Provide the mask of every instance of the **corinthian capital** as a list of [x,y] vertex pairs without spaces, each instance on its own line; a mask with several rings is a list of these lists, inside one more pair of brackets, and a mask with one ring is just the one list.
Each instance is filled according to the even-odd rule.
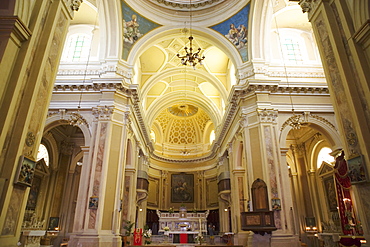
[[312,0],[300,0],[299,3],[300,7],[301,6],[303,13],[308,12],[310,12],[312,8]]
[[301,6],[303,13],[310,13],[314,12],[314,11],[318,5],[322,0],[300,0],[299,3],[300,7]]
[[278,110],[274,109],[268,109],[264,108],[266,109],[257,109],[257,113],[259,117],[260,121],[260,122],[271,123],[276,123],[276,119],[278,115]]
[[247,127],[248,125],[248,115],[244,113],[242,113],[240,117],[239,123],[241,127]]
[[114,106],[105,106],[103,107],[99,107],[93,108],[93,113],[98,120],[110,120],[110,118],[113,112],[114,108]]

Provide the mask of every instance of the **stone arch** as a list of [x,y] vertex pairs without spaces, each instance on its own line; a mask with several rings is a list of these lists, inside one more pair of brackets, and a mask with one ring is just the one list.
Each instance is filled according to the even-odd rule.
[[[67,118],[68,119],[71,115],[70,113],[66,113],[62,111],[58,114],[55,114],[47,118],[46,121],[44,131],[44,133],[46,133],[53,128],[54,128],[60,125],[64,125],[68,124]],[[89,130],[90,125],[83,124],[83,125],[78,126],[81,130],[84,136],[85,146],[89,146],[91,141],[91,135],[90,128]],[[84,119],[86,123],[88,122]]]
[[357,30],[361,28],[370,18],[370,5],[369,1],[353,1],[353,15],[355,30]]
[[[170,38],[178,38],[178,28],[166,27],[163,26],[153,30],[137,41],[130,52],[126,63],[130,66],[134,65],[144,51],[157,43]],[[218,48],[225,53],[235,66],[238,67],[242,66],[243,62],[236,48],[225,38],[221,35],[207,28],[197,27],[192,27],[192,34],[197,36],[197,40],[202,41],[209,43]]]
[[[341,140],[338,132],[334,124],[333,124],[328,120],[322,117],[315,117],[314,115],[310,115],[308,118],[307,124],[309,124],[309,127],[314,129],[318,131],[324,135],[334,150],[341,146]],[[279,139],[281,149],[287,147],[286,139],[288,134],[293,128],[289,126],[288,122],[288,118],[282,125],[282,130],[281,128]]]

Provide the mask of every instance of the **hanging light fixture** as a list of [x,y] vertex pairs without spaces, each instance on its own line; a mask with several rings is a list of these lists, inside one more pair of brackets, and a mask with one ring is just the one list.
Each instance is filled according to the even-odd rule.
[[[77,112],[72,112],[68,121],[70,125],[78,127],[83,126],[81,125],[87,124],[86,120],[84,119],[80,113],[81,105],[83,90],[84,89],[87,72],[89,62],[90,58],[91,47],[92,45],[92,39],[89,50],[87,61],[85,67],[83,79],[82,84],[79,88],[80,90],[80,95],[78,104],[77,108]],[[94,27],[93,31],[93,33],[95,29]]]
[[289,95],[292,111],[292,115],[287,121],[287,122],[294,130],[298,130],[299,129],[306,123],[302,115],[299,115],[295,114],[294,106],[292,96],[292,90],[290,87],[287,70],[285,60],[285,58],[282,46],[282,41],[280,36],[279,29],[277,24],[276,15],[275,18],[275,23],[278,37],[281,53],[283,61],[284,69],[285,76],[289,93]]
[[186,45],[184,48],[186,54],[181,56],[180,54],[177,54],[177,57],[181,59],[181,64],[186,66],[187,65],[193,66],[194,70],[195,68],[195,67],[198,63],[202,66],[202,62],[205,58],[205,56],[201,56],[200,51],[201,53],[201,48],[199,47],[196,52],[193,52],[193,41],[194,39],[192,35],[191,25],[192,23],[192,5],[191,0],[190,1],[190,35],[188,39],[189,39],[189,49]]
[[82,84],[79,88],[80,90],[80,95],[78,104],[77,108],[77,112],[72,112],[68,120],[69,124],[73,126],[79,127],[83,125],[88,125],[87,121],[86,121],[80,113],[82,97],[83,92],[85,85],[86,78],[87,74],[88,66],[90,59],[91,52],[92,48],[93,42],[94,33],[96,29],[98,16],[98,14],[97,12],[95,19],[94,28],[93,26],[91,40],[89,49],[86,63],[84,73]]

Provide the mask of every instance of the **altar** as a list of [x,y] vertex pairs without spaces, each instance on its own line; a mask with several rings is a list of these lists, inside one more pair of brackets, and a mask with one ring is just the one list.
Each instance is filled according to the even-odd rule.
[[180,208],[180,212],[162,212],[157,209],[157,214],[159,218],[159,234],[162,234],[171,236],[173,243],[194,243],[194,238],[199,235],[207,235],[207,217],[210,211],[198,212],[194,212],[188,213],[185,208]]
[[182,243],[180,244],[187,243],[193,243],[195,242],[194,239],[199,233],[198,231],[173,231],[169,232],[172,236],[173,243]]

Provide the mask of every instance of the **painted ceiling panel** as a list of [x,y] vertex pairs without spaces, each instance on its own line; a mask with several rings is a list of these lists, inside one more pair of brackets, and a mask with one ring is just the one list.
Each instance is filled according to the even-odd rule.
[[152,75],[142,75],[141,78],[141,82],[138,84],[142,87]]
[[207,51],[205,61],[208,68],[212,73],[224,73],[226,72],[229,61],[229,60],[225,53],[222,52],[222,51],[215,47],[214,47]]
[[210,83],[209,82],[205,82],[200,85],[199,86],[199,87],[203,93],[204,94],[208,96],[219,96],[220,94],[216,88]]
[[141,68],[144,73],[147,72],[151,72],[153,73],[158,71],[165,61],[166,57],[162,50],[154,46],[148,49],[141,55],[140,60],[141,64]]
[[98,18],[98,17],[95,6],[88,2],[82,2],[82,3],[80,6],[79,11],[74,12],[74,17],[71,21],[71,25],[84,24],[96,25],[97,26],[99,25]]
[[145,108],[148,109],[153,102],[157,97],[147,97],[146,99],[146,103]]
[[167,88],[167,84],[166,84],[162,82],[159,82],[154,85],[156,86],[154,86],[149,90],[148,95],[154,96],[152,95],[157,95],[157,96],[163,93],[163,91]]

